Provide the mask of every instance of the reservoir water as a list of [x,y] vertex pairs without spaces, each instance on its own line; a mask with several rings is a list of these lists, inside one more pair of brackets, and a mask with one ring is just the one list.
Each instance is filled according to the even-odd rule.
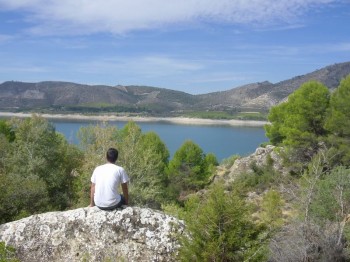
[[[166,145],[170,153],[171,158],[176,151],[186,140],[191,140],[200,146],[205,153],[214,153],[219,161],[236,154],[243,156],[253,153],[260,144],[268,140],[265,136],[265,130],[261,127],[245,127],[214,125],[184,125],[160,122],[137,122],[143,132],[155,131]],[[51,120],[50,121],[54,124],[57,131],[65,135],[68,141],[68,142],[78,144],[77,131],[83,126],[94,125],[100,122],[95,121]],[[127,122],[113,121],[108,124],[117,126],[118,129],[122,128]]]

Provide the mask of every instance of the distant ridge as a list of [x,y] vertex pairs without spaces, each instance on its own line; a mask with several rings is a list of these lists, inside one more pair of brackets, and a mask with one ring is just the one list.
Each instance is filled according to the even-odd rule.
[[200,105],[208,109],[212,108],[219,109],[236,108],[239,110],[267,110],[271,107],[283,101],[292,93],[304,83],[311,80],[316,80],[326,85],[331,90],[337,88],[341,80],[345,77],[350,74],[350,61],[329,66],[304,75],[293,77],[292,79],[286,80],[273,84],[267,81],[259,83],[254,83],[231,89],[231,90],[200,95],[201,100]]
[[193,95],[183,92],[163,88],[144,86],[124,86],[86,85],[67,82],[51,81],[32,83],[9,81],[0,84],[0,111],[31,111],[78,112],[131,112],[170,115],[176,113],[195,111],[265,111],[284,100],[303,83],[312,80],[320,81],[332,90],[338,86],[341,80],[350,73],[350,62],[331,65],[307,74],[299,76],[274,84],[267,81],[258,83],[252,83],[225,91],[197,95]]

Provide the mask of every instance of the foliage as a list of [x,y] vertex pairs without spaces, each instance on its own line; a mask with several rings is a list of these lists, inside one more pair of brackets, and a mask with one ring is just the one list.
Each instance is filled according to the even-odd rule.
[[[6,221],[21,217],[46,210],[62,210],[71,205],[71,201],[74,196],[72,171],[79,162],[79,151],[73,146],[68,144],[62,135],[56,133],[54,127],[47,120],[35,115],[27,119],[14,119],[10,121],[11,128],[15,133],[15,139],[12,143],[7,143],[5,148],[0,148],[2,183],[7,185],[2,196],[6,196],[4,200],[0,205],[2,210],[6,210]],[[1,143],[5,143],[2,139]],[[8,209],[12,207],[10,211]]]
[[329,110],[326,121],[325,125],[326,129],[340,137],[345,137],[350,138],[350,80],[350,75],[343,79],[338,87],[331,96]]
[[161,208],[162,211],[171,216],[177,217],[179,219],[183,220],[185,217],[185,213],[186,213],[183,206],[181,206],[177,203],[173,202],[165,202],[167,203],[162,203]]
[[237,188],[243,193],[253,190],[254,191],[262,192],[267,189],[272,187],[272,185],[276,184],[281,179],[281,175],[275,172],[271,165],[258,166],[256,163],[252,163],[251,166],[253,173],[243,173],[238,175],[234,183],[233,182],[233,187]]
[[319,224],[323,224],[329,221],[340,223],[344,221],[350,213],[350,169],[343,166],[338,166],[332,169],[329,169],[329,159],[330,157],[327,151],[321,151],[313,158],[308,167],[308,169],[303,176],[301,185],[302,192],[301,196],[303,200],[304,218],[305,221],[315,221]]
[[270,244],[271,261],[348,261],[349,257],[347,250],[348,242],[345,232],[349,231],[348,221],[348,217],[350,205],[349,197],[350,191],[350,169],[340,166],[330,170],[329,160],[332,156],[325,149],[314,156],[303,176],[300,181],[301,191],[297,199],[300,204],[297,209],[301,215],[300,219],[283,226],[282,230],[274,237]]
[[266,120],[266,113],[258,112],[242,112],[222,111],[197,111],[195,112],[186,112],[185,115],[189,117],[199,118],[210,119],[218,119],[229,120],[233,119],[248,120]]
[[288,108],[287,110],[288,105],[286,102],[279,105],[272,107],[270,110],[268,117],[270,124],[265,125],[266,136],[269,138],[270,142],[274,145],[278,145],[282,143],[286,138],[286,135],[282,133],[282,129],[284,124],[284,120],[287,116]]
[[[135,114],[147,112],[152,112],[152,109],[146,106],[122,105],[114,105],[106,103],[88,103],[90,104],[68,105],[64,106],[60,105],[53,105],[49,107],[45,107],[40,109],[40,113],[61,113],[59,114],[66,113],[82,113],[86,114],[107,113],[131,113]],[[38,108],[33,108],[33,110],[38,111]]]
[[4,135],[9,142],[13,142],[15,138],[15,134],[13,130],[11,128],[10,124],[5,120],[0,120],[0,136],[3,135]]
[[91,175],[95,167],[106,162],[106,151],[111,147],[117,148],[119,152],[119,157],[117,163],[125,169],[130,179],[129,186],[130,203],[134,205],[149,206],[159,208],[163,198],[165,178],[164,171],[168,161],[169,153],[165,145],[156,133],[150,132],[144,134],[139,126],[133,122],[128,122],[122,129],[118,129],[105,123],[100,125],[81,128],[78,134],[81,142],[80,146],[84,153],[85,162],[79,172],[79,177],[77,180],[76,187],[79,192],[79,199],[78,206],[87,205],[90,197],[90,181]]
[[316,185],[316,190],[314,199],[310,207],[310,212],[313,218],[319,220],[327,220],[337,222],[343,221],[350,212],[350,169],[346,169],[345,167],[337,167],[330,172],[325,174],[324,178],[320,179]]
[[192,112],[186,113],[187,116],[196,118],[213,119],[234,119],[233,115],[227,112],[213,111],[200,111],[196,112]]
[[77,171],[78,174],[75,180],[75,190],[77,193],[77,206],[86,206],[89,204],[90,196],[90,192],[91,176],[93,171],[96,166],[106,163],[106,154],[107,150],[111,147],[117,147],[116,140],[117,135],[117,131],[116,127],[109,126],[105,123],[98,125],[90,125],[85,127],[81,127],[78,133],[78,137],[80,142],[79,146],[83,153],[83,163]]
[[216,157],[213,153],[209,153],[205,155],[204,161],[204,165],[205,165],[204,169],[207,170],[208,174],[211,175],[215,174],[216,168],[219,164]]
[[15,249],[13,247],[9,246],[7,246],[4,242],[0,242],[0,262],[19,262],[20,260],[16,258],[16,256]]
[[5,168],[6,160],[8,154],[10,154],[10,148],[13,146],[11,146],[9,141],[8,140],[4,135],[0,134],[0,172]]
[[265,259],[264,237],[261,235],[262,229],[252,223],[251,214],[248,207],[242,199],[232,192],[226,193],[223,186],[217,184],[212,187],[207,195],[202,199],[197,196],[193,196],[186,202],[185,207],[186,213],[185,215],[186,227],[188,231],[188,236],[183,238],[179,255],[182,261],[263,261]]
[[274,190],[269,190],[264,196],[262,201],[261,206],[262,211],[261,212],[260,217],[263,223],[271,230],[273,230],[282,226],[283,224],[282,213],[282,209],[284,205],[284,202],[279,192]]
[[0,185],[1,194],[0,195],[0,224],[19,219],[35,213],[45,212],[50,206],[50,204],[47,187],[44,181],[38,177],[33,175],[25,177],[18,174],[4,175],[6,174],[0,174],[0,179],[2,182]]
[[159,208],[164,196],[165,178],[165,168],[167,164],[169,156],[168,150],[157,134],[153,132],[146,133],[144,134],[138,125],[134,122],[130,122],[122,128],[118,133],[118,144],[120,152],[120,163],[126,170],[130,178],[130,190],[131,200],[133,204]]
[[325,146],[328,147],[329,154],[334,156],[330,161],[330,165],[334,167],[335,166],[339,165],[350,166],[350,136],[349,138],[336,136],[337,135],[330,134],[325,141]]
[[322,136],[326,134],[326,130],[324,128],[325,117],[329,102],[329,90],[322,83],[311,81],[304,84],[288,97],[288,101],[272,108],[268,117],[271,124],[265,126],[267,136],[273,144],[282,144],[300,148],[317,148],[318,136]]
[[173,159],[169,163],[167,170],[168,178],[168,188],[167,190],[171,200],[179,199],[180,200],[189,193],[203,188],[209,181],[209,179],[218,163],[215,156],[212,154],[205,155],[200,147],[192,141],[189,140],[184,142],[180,148],[175,153]]
[[240,156],[238,155],[233,155],[229,157],[222,160],[220,164],[221,165],[227,167],[225,168],[230,168],[234,163],[236,160],[240,158]]
[[342,165],[350,166],[350,102],[350,75],[342,80],[339,86],[333,93],[330,100],[330,104],[326,120],[325,127],[331,134],[327,139],[326,143],[330,150],[337,153],[337,159],[334,164],[340,163]]

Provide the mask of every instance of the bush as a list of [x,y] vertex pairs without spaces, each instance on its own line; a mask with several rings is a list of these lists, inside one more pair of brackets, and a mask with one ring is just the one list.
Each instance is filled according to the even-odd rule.
[[250,209],[245,202],[234,193],[225,193],[223,185],[216,184],[211,188],[206,196],[202,200],[197,196],[192,197],[185,203],[185,219],[188,232],[188,236],[181,238],[182,245],[179,254],[179,258],[183,261],[255,261],[263,261],[265,258],[265,247],[264,243],[265,239],[262,229],[252,222]]
[[14,248],[10,246],[6,246],[4,242],[0,242],[0,262],[19,262],[20,260],[16,258],[15,251],[15,249]]

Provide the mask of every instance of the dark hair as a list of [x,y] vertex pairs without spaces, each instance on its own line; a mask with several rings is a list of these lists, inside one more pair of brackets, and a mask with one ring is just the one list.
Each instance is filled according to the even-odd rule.
[[114,148],[109,148],[106,154],[107,161],[111,163],[115,163],[117,161],[118,157],[118,150]]

